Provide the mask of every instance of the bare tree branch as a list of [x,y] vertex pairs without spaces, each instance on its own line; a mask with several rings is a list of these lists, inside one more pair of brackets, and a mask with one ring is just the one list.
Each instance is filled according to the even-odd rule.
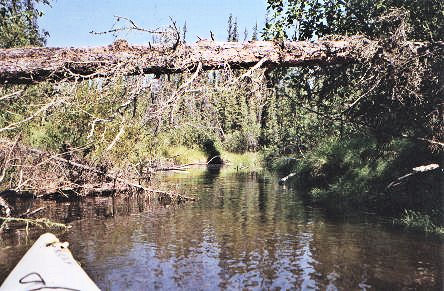
[[61,104],[65,101],[64,98],[56,98],[51,102],[42,106],[30,116],[18,122],[12,123],[5,127],[0,129],[0,133],[4,131],[10,130],[14,129],[27,122],[33,119],[39,115],[43,112],[54,106],[60,105]]
[[161,34],[165,32],[160,29],[154,29],[152,30],[143,28],[138,25],[132,20],[126,17],[115,15],[114,18],[116,19],[116,23],[113,26],[118,22],[121,20],[123,20],[127,21],[130,25],[131,26],[125,26],[113,29],[111,29],[107,31],[98,32],[94,31],[90,31],[90,34],[99,35],[100,35],[119,32],[124,31],[129,31],[133,30],[150,33],[151,34]]

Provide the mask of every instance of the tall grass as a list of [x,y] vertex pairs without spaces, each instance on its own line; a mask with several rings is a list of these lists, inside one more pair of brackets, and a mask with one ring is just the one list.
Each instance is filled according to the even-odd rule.
[[417,230],[421,230],[426,232],[438,234],[442,236],[444,235],[444,227],[436,224],[430,215],[424,214],[418,211],[410,210],[404,210],[404,211],[399,219],[394,219],[394,223],[401,225],[407,228]]

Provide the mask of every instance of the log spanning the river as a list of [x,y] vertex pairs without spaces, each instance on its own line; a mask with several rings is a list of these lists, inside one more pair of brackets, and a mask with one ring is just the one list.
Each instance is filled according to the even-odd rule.
[[231,42],[200,41],[189,45],[180,45],[174,49],[166,46],[136,45],[129,45],[126,41],[118,40],[109,46],[86,48],[36,48],[32,47],[24,48],[0,49],[0,84],[9,84],[32,83],[48,80],[53,81],[65,79],[84,79],[100,77],[109,77],[114,75],[157,74],[155,75],[192,71],[199,67],[203,69],[220,69],[227,66],[236,69],[253,67],[260,62],[260,66],[270,68],[279,66],[288,67],[311,65],[324,65],[339,64],[357,61],[359,57],[359,52],[366,49],[373,50],[378,46],[377,42],[361,37],[349,37],[338,40],[323,40],[315,42],[285,42],[257,41],[241,43]]

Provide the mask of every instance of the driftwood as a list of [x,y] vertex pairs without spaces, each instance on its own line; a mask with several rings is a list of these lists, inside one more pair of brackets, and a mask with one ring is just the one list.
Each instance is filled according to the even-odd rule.
[[34,215],[40,212],[46,208],[47,207],[40,207],[31,211],[31,209],[29,209],[24,213],[20,215],[20,218],[26,218]]
[[386,190],[398,186],[403,183],[405,179],[413,175],[415,175],[421,173],[432,171],[436,170],[440,168],[439,164],[431,164],[427,165],[420,166],[413,168],[411,172],[406,174],[402,176],[397,178],[386,186]]
[[[174,49],[166,46],[142,46],[130,45],[125,41],[120,40],[109,46],[88,48],[26,48],[0,49],[0,83],[7,84],[30,83],[46,80],[75,79],[84,79],[100,77],[107,77],[117,74],[125,75],[142,74],[163,74],[193,71],[200,65],[204,70],[228,67],[236,69],[253,67],[260,62],[261,66],[268,68],[279,66],[284,67],[289,67],[311,65],[330,65],[358,61],[362,51],[376,51],[379,47],[378,42],[361,37],[354,37],[345,37],[340,40],[322,40],[315,42],[286,42],[256,41],[240,43],[236,42],[226,42],[202,41],[193,44],[181,45]],[[425,43],[412,43],[405,43],[418,53],[429,46]]]
[[130,192],[136,190],[140,190],[128,185],[124,185],[112,183],[100,183],[98,184],[85,184],[68,187],[68,186],[56,188],[46,189],[40,189],[40,194],[36,195],[36,198],[39,198],[51,200],[62,200],[66,199],[69,200],[78,198],[82,197],[93,196],[111,196],[117,193]]
[[[0,154],[6,157],[14,158],[14,162],[9,166],[15,168],[16,176],[13,184],[9,185],[10,189],[4,189],[0,194],[0,215],[10,215],[12,210],[3,197],[41,198],[44,199],[75,199],[87,196],[109,196],[118,193],[136,193],[152,194],[160,200],[166,200],[161,197],[170,196],[172,201],[176,202],[191,201],[195,201],[195,198],[182,195],[178,193],[153,189],[134,181],[133,178],[124,179],[117,173],[110,172],[105,169],[87,164],[79,160],[74,160],[69,152],[54,155],[37,149],[17,145],[17,141],[13,142],[6,139],[0,139]],[[1,168],[8,166],[4,161],[0,167],[0,172],[2,172]],[[23,162],[20,157],[26,157]],[[142,177],[137,177],[134,179],[139,179]]]
[[4,230],[8,223],[21,223],[26,225],[26,229],[28,229],[29,225],[32,225],[37,226],[43,229],[68,229],[72,226],[52,221],[46,218],[40,218],[34,219],[15,217],[4,217],[0,216],[0,233]]
[[290,174],[280,179],[279,182],[280,185],[284,184],[287,180],[296,175],[298,174],[296,173],[290,173]]
[[[51,156],[51,159],[68,164],[71,166],[97,174],[121,183],[125,186],[120,186],[116,187],[115,183],[104,184],[100,185],[85,185],[75,188],[57,189],[57,191],[50,191],[42,196],[42,197],[57,193],[64,194],[62,193],[77,192],[85,192],[87,197],[96,194],[105,193],[112,194],[117,191],[128,191],[134,189],[150,193],[156,194],[160,200],[165,201],[164,197],[171,197],[167,200],[180,202],[189,201],[195,201],[195,198],[182,195],[177,193],[173,193],[165,191],[148,188],[140,184],[131,182],[127,180],[105,172],[97,168],[86,165],[63,158],[59,156]],[[30,149],[30,151],[40,155],[49,155],[42,151],[34,149]]]
[[[191,163],[180,165],[175,165],[168,167],[164,167],[154,168],[155,173],[156,172],[165,171],[172,171],[187,172],[187,168],[188,169],[192,166],[200,166],[219,165],[223,165],[224,163],[225,162],[221,159],[220,155],[216,155],[211,158],[206,162],[205,163],[201,162],[195,163]],[[222,161],[220,162],[214,163],[212,162],[216,160],[217,161]]]

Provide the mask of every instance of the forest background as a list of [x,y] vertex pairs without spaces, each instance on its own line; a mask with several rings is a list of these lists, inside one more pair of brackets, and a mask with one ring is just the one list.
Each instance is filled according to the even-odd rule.
[[[3,143],[0,158],[2,188],[25,192],[34,192],[48,177],[38,182],[23,177],[35,175],[35,165],[42,161],[24,156],[13,157],[11,148],[20,146],[60,155],[69,160],[78,160],[107,172],[115,172],[148,180],[156,170],[174,165],[220,161],[251,170],[265,167],[284,175],[295,173],[290,181],[309,202],[321,205],[333,212],[346,214],[357,211],[374,211],[406,226],[432,232],[443,233],[442,160],[444,130],[443,125],[443,50],[439,43],[443,42],[444,4],[440,1],[406,1],[384,0],[378,1],[304,0],[282,1],[269,0],[264,28],[240,31],[235,17],[231,15],[227,22],[227,41],[252,41],[260,39],[278,42],[293,40],[339,39],[344,36],[362,35],[379,43],[385,51],[369,51],[356,63],[326,66],[311,66],[296,68],[258,69],[248,73],[227,67],[216,71],[168,75],[116,76],[106,79],[13,86],[2,84],[0,102],[0,133]],[[42,14],[37,5],[51,5],[49,0],[0,0],[0,48],[44,46],[48,33],[39,29],[38,19]],[[179,28],[173,20],[170,25],[159,28],[152,38],[153,43],[174,45],[176,33],[180,34],[181,43],[186,43],[187,25]],[[60,178],[60,170],[46,166],[39,171],[53,174],[53,186],[85,183],[85,174],[68,168]],[[414,55],[405,43],[409,41],[429,42],[431,49],[420,55]]]

